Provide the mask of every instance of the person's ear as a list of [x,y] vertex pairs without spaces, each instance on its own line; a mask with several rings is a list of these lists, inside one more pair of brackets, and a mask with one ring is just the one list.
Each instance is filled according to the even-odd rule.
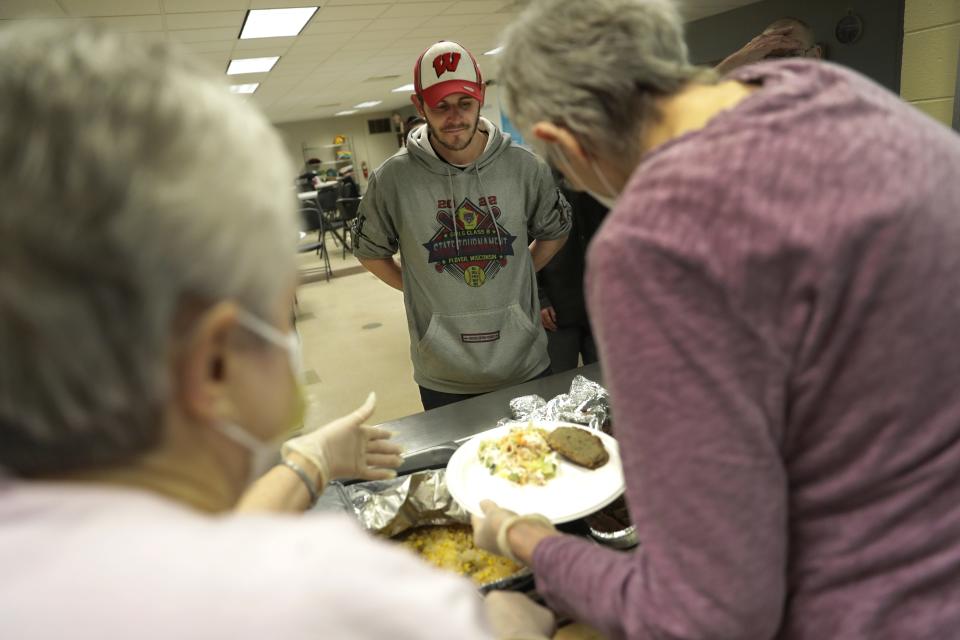
[[587,153],[574,135],[566,129],[550,122],[541,121],[534,124],[532,131],[534,137],[541,141],[551,145],[556,145],[566,158],[574,158],[585,161],[588,157]]
[[420,117],[426,119],[423,100],[416,94],[412,94],[410,97],[412,103]]
[[174,357],[173,387],[176,399],[183,414],[197,422],[212,423],[231,413],[233,409],[228,391],[228,384],[232,365],[229,346],[232,334],[237,325],[238,306],[231,302],[220,302],[200,313],[189,332],[179,345]]
[[826,56],[826,52],[825,45],[819,43],[810,48],[806,53],[805,57],[820,59],[824,59]]

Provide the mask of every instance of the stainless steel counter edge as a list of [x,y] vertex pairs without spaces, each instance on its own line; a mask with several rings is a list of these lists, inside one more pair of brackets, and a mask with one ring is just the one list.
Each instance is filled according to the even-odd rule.
[[600,364],[593,364],[493,392],[443,407],[382,423],[377,425],[394,433],[394,440],[410,452],[461,439],[495,427],[499,420],[510,415],[509,402],[516,397],[535,394],[549,400],[559,394],[568,392],[574,376],[581,375],[598,383],[603,384]]

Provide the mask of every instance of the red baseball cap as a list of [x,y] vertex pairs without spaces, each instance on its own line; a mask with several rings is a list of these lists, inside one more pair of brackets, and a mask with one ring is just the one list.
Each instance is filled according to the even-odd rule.
[[441,41],[431,46],[418,58],[414,70],[414,84],[417,95],[422,97],[430,107],[434,107],[446,97],[455,93],[463,93],[471,96],[482,102],[484,95],[484,86],[481,72],[472,54],[459,44],[451,41]]

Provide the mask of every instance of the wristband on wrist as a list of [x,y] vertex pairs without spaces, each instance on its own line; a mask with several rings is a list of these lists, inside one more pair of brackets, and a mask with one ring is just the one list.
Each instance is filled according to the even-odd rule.
[[311,506],[315,504],[319,497],[318,489],[302,467],[288,459],[283,459],[282,464],[294,472],[301,480],[309,493]]
[[524,515],[513,515],[507,518],[501,525],[497,534],[496,543],[498,548],[504,556],[516,563],[523,565],[525,563],[515,555],[510,547],[508,539],[509,529],[516,524],[520,522],[526,522],[543,524],[552,529],[554,529],[552,522],[544,516],[540,514],[528,514]]

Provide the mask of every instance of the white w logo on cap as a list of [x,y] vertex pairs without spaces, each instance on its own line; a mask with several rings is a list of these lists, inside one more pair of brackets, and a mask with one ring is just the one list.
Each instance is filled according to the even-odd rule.
[[436,72],[438,78],[446,71],[455,72],[458,66],[462,54],[455,52],[446,52],[437,56],[433,61],[433,66]]

